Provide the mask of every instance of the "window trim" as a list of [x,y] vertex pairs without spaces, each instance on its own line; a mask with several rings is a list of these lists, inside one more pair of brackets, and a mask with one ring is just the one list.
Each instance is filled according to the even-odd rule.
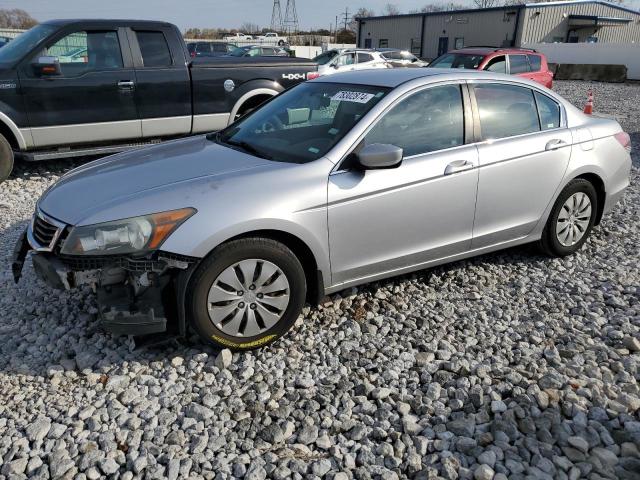
[[[517,82],[506,80],[472,79],[467,81],[469,88],[469,92],[471,99],[471,103],[473,114],[473,119],[474,143],[479,145],[484,144],[497,142],[505,140],[535,135],[545,134],[552,131],[567,129],[567,116],[564,104],[544,92],[536,86],[524,85]],[[480,125],[479,109],[477,103],[474,86],[478,84],[499,84],[524,88],[528,89],[535,93],[536,92],[546,96],[559,105],[560,109],[560,122],[558,127],[551,129],[505,137],[501,137],[496,139],[482,139]]]
[[[350,169],[342,167],[348,161],[351,155],[360,146],[367,135],[388,112],[404,100],[415,94],[427,89],[444,86],[457,85],[460,87],[463,110],[463,144],[443,149],[421,153],[409,156],[403,156],[403,161],[415,158],[438,154],[456,149],[464,148],[475,143],[473,134],[474,122],[470,92],[470,88],[465,80],[447,80],[418,86],[402,94],[383,109],[369,124],[366,128],[350,146],[346,150],[346,152],[334,166],[329,175],[344,173]],[[334,146],[335,149],[339,144]]]

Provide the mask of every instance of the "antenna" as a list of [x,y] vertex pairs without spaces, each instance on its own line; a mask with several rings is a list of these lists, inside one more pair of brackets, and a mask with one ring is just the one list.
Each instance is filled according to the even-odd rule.
[[275,32],[281,32],[283,29],[282,13],[281,10],[280,0],[274,0],[271,21],[271,30]]
[[287,33],[289,34],[297,32],[299,28],[299,22],[296,9],[295,0],[287,0],[285,18],[284,23],[284,27]]

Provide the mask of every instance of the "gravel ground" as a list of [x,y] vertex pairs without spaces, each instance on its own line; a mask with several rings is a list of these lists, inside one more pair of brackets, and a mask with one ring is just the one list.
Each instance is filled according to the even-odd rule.
[[[56,162],[20,169],[0,190],[0,477],[13,478],[265,478],[473,478],[478,480],[516,478],[640,478],[640,329],[640,185],[640,85],[594,85],[596,111],[617,115],[627,131],[632,132],[636,150],[631,188],[577,255],[561,260],[542,257],[532,247],[519,248],[343,292],[318,308],[307,308],[291,334],[268,349],[242,354],[219,353],[195,341],[136,350],[129,339],[102,334],[97,327],[94,300],[89,291],[58,293],[37,282],[30,264],[18,287],[11,280],[8,253],[32,212],[37,196],[74,163]],[[586,82],[558,82],[556,89],[580,106],[585,102]]]

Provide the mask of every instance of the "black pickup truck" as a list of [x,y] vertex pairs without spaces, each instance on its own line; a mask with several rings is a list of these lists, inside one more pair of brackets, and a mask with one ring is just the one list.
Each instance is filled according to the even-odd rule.
[[191,59],[178,27],[165,22],[122,20],[56,20],[39,24],[0,49],[0,183],[11,173],[15,156],[30,161],[77,156],[107,154],[171,138],[221,129],[265,100],[302,81],[316,76],[317,65],[309,59],[274,57],[237,58],[233,57]]

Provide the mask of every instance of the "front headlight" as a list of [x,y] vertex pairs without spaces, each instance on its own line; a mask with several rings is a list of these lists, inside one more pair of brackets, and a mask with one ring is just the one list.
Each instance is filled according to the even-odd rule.
[[157,249],[174,230],[196,212],[192,207],[176,210],[163,212],[120,220],[85,226],[74,227],[64,242],[61,253],[72,255],[104,255],[137,253]]

